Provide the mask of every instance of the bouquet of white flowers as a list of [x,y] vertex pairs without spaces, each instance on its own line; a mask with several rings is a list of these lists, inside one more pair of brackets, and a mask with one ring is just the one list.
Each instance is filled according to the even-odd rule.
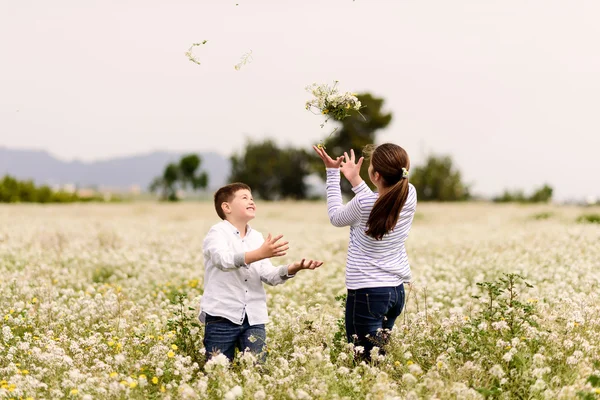
[[[321,125],[322,129],[331,117],[339,121],[349,116],[351,110],[358,111],[360,115],[361,103],[353,92],[340,93],[337,87],[338,81],[335,81],[333,85],[323,84],[320,85],[315,83],[306,87],[306,90],[312,93],[314,98],[306,102],[306,109],[316,114],[313,109],[318,110],[318,114],[327,115],[326,119]],[[323,142],[317,146],[324,147]],[[336,129],[328,136],[331,136],[337,129]]]

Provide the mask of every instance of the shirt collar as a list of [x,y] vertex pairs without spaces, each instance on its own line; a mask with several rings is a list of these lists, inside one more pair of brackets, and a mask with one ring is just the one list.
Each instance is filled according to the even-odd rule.
[[[227,220],[223,220],[224,225],[237,236],[239,237],[240,233],[237,228],[233,225]],[[248,223],[246,226],[246,236],[249,235],[252,230],[251,226]]]

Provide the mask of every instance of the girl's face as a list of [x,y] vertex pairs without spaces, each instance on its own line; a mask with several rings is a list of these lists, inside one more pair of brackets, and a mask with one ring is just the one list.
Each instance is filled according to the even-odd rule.
[[375,172],[373,167],[372,162],[369,162],[368,172],[369,178],[374,185],[380,190],[381,180],[379,173]]

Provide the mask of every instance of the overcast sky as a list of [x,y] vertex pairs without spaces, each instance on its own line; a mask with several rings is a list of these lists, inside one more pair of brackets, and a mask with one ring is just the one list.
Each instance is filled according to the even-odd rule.
[[[429,153],[451,154],[475,192],[490,195],[508,188],[530,189],[547,182],[554,186],[559,199],[600,195],[600,1],[454,0],[423,1],[337,0],[216,0],[212,1],[98,0],[0,0],[0,147],[44,149],[62,159],[88,161],[155,150],[196,151],[214,150],[226,156],[241,149],[246,139],[274,138],[281,144],[309,147],[330,132],[320,128],[321,118],[305,110],[306,84],[339,81],[342,90],[368,91],[385,99],[386,108],[393,113],[393,123],[378,135],[378,142],[391,141],[407,149],[415,166]],[[183,54],[192,42],[209,41],[194,52],[202,65],[191,63]],[[254,60],[237,71],[233,67],[250,50]]]

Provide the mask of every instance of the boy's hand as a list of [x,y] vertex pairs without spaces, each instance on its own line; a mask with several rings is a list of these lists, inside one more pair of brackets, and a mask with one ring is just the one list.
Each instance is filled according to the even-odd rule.
[[355,187],[362,182],[362,178],[360,176],[360,172],[364,157],[361,157],[357,162],[353,148],[350,151],[350,157],[347,152],[344,152],[344,159],[341,163],[341,167],[340,169],[343,174],[353,187]]
[[321,261],[311,260],[307,260],[303,259],[301,261],[297,261],[293,263],[288,266],[288,275],[294,275],[299,271],[304,269],[308,269],[313,270],[321,266],[324,263]]
[[339,168],[342,162],[342,156],[338,157],[334,160],[328,155],[324,148],[313,146],[313,148],[315,151],[323,161],[325,165],[326,168]]
[[279,235],[273,238],[271,234],[269,234],[263,244],[258,249],[245,253],[245,263],[248,264],[267,258],[284,256],[289,248],[287,241],[283,242],[278,242],[284,235]]

